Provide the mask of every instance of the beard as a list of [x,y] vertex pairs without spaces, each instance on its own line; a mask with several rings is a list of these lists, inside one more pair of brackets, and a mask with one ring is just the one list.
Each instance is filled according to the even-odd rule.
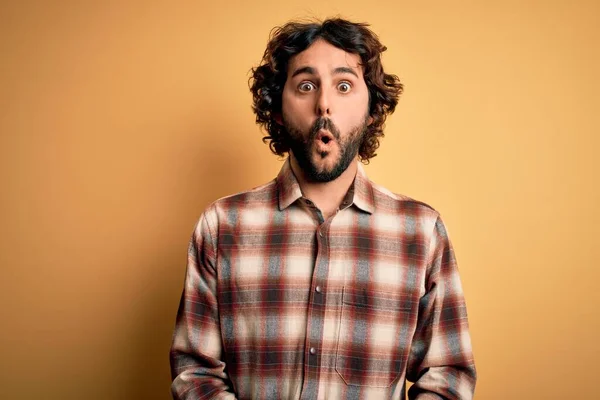
[[[361,124],[351,129],[346,138],[342,142],[340,131],[329,118],[320,117],[316,120],[308,133],[304,133],[298,128],[283,118],[283,124],[288,134],[289,147],[303,172],[307,180],[321,183],[333,181],[339,177],[356,157],[367,131],[369,114],[367,113]],[[321,129],[326,129],[333,135],[339,147],[340,153],[338,159],[332,167],[320,169],[313,160],[313,156],[324,158],[329,156],[329,152],[325,151],[317,153],[313,150],[313,144],[317,137]]]

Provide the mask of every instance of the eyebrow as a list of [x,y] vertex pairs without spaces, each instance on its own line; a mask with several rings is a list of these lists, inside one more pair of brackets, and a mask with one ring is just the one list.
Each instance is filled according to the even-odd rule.
[[[305,66],[297,69],[293,72],[292,77],[292,78],[300,74],[305,73],[313,75],[316,75],[316,72],[314,68],[309,66]],[[333,74],[341,74],[348,73],[353,75],[357,78],[359,77],[358,76],[356,72],[351,68],[347,67],[338,67],[333,70]]]

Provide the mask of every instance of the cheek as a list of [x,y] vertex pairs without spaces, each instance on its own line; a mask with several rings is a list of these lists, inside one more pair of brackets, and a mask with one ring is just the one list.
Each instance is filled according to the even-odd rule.
[[369,104],[368,95],[359,97],[356,102],[353,108],[356,111],[351,114],[352,121],[351,128],[355,128],[357,126],[365,123],[365,119],[369,111]]
[[287,87],[286,85],[282,93],[282,112],[289,112],[290,104],[292,100],[291,96]]
[[342,131],[340,132],[348,133],[353,130],[358,126],[364,124],[364,118],[368,110],[367,105],[361,102],[358,102],[354,104],[349,104],[341,110],[340,109],[338,127]]
[[286,95],[284,91],[282,98],[282,112],[288,122],[292,122],[296,125],[305,128],[311,124],[311,112],[312,108],[308,99],[300,99],[292,95]]

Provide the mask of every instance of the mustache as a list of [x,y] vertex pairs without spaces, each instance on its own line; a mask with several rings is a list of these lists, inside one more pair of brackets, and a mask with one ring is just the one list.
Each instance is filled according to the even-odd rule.
[[339,130],[332,121],[328,118],[323,117],[319,117],[314,123],[312,127],[308,136],[309,141],[313,141],[317,136],[320,130],[323,129],[327,130],[333,135],[335,139],[339,141],[341,136]]

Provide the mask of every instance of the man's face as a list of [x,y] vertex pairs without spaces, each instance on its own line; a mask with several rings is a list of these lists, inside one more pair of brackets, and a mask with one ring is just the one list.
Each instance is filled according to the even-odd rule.
[[356,156],[369,121],[368,109],[369,105],[368,89],[365,82],[359,56],[343,51],[320,38],[304,51],[291,58],[287,73],[287,80],[283,90],[282,101],[282,122],[290,136],[290,147],[293,155],[309,180],[320,182],[327,182],[335,179],[344,172]]

